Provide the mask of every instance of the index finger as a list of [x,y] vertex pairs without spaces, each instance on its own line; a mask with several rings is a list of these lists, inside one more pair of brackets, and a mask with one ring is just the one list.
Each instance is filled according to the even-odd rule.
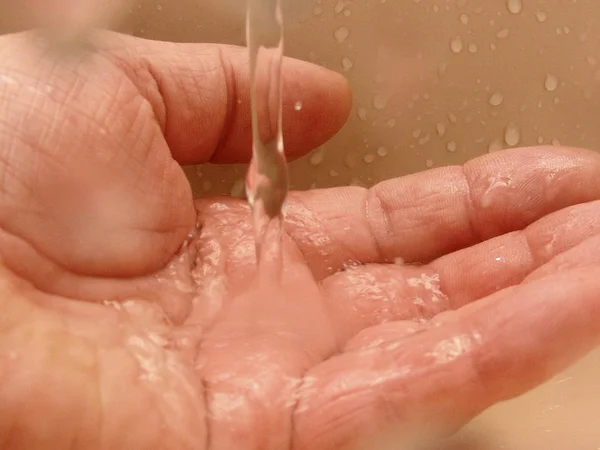
[[350,187],[291,194],[288,209],[288,230],[319,277],[340,269],[350,261],[362,263],[379,262],[393,262],[397,257],[408,263],[426,263],[446,254],[502,234],[522,229],[543,216],[571,205],[600,199],[600,154],[587,150],[570,148],[535,147],[508,150],[479,157],[461,166],[444,167],[383,182],[370,189]]

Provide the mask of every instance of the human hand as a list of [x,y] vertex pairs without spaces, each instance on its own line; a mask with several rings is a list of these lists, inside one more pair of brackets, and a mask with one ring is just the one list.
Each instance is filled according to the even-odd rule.
[[[254,286],[255,269],[249,209],[243,201],[227,198],[193,199],[178,163],[247,161],[250,149],[246,66],[243,50],[221,47],[156,43],[101,32],[95,37],[98,50],[58,64],[53,56],[36,49],[25,35],[1,38],[0,105],[3,188],[0,207],[0,246],[3,263],[0,326],[0,447],[9,449],[102,448],[225,450],[336,450],[367,442],[392,430],[406,437],[409,431],[452,430],[489,405],[532,388],[597,344],[599,220],[599,155],[570,149],[526,149],[490,154],[461,167],[443,168],[383,183],[369,190],[353,187],[291,194],[286,209],[285,263],[282,284],[266,291]],[[344,121],[350,105],[346,85],[339,77],[306,64],[286,61],[286,143],[291,156],[301,154],[331,136]],[[300,113],[292,111],[296,99],[305,105]],[[407,264],[393,264],[400,256]]]

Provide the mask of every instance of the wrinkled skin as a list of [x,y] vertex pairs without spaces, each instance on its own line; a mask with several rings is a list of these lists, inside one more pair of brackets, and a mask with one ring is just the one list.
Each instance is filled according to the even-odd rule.
[[[0,38],[0,250],[0,448],[7,449],[341,450],[374,447],[382,435],[399,441],[453,431],[488,406],[534,387],[593,349],[600,337],[600,157],[592,152],[563,148],[529,148],[489,154],[459,167],[446,167],[382,183],[369,190],[351,187],[291,194],[286,211],[283,283],[257,287],[249,209],[243,201],[226,198],[194,199],[179,164],[249,160],[248,74],[244,50],[227,47],[158,43],[98,32],[92,46],[62,60],[27,34]],[[289,157],[300,156],[332,136],[344,122],[350,108],[349,88],[339,76],[298,61],[285,61],[285,127]],[[292,110],[297,99],[303,102],[302,112]]]

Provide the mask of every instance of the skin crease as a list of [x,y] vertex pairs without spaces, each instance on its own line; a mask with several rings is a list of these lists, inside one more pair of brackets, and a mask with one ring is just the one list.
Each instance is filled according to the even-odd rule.
[[[194,199],[179,164],[247,161],[251,155],[247,63],[244,49],[219,46],[159,43],[97,31],[86,48],[60,55],[43,46],[31,33],[0,38],[0,292],[0,447],[4,449],[66,449],[322,450],[371,449],[392,439],[397,443],[452,432],[487,407],[533,388],[592,350],[600,339],[600,187],[600,155],[585,150],[564,148],[515,149],[482,156],[461,167],[447,167],[384,182],[370,189],[348,187],[291,194],[286,209],[283,279],[280,285],[256,287],[250,213],[246,203],[228,198]],[[351,106],[348,86],[340,76],[298,61],[285,60],[285,125],[289,158],[301,155],[328,139],[343,125]],[[292,111],[297,100],[303,103],[302,113]]]

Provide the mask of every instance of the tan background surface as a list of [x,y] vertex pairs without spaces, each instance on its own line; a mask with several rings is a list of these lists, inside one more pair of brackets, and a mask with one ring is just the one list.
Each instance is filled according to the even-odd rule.
[[[523,0],[520,12],[515,0],[284,0],[287,17],[286,54],[315,62],[346,74],[353,88],[355,103],[349,122],[333,141],[291,166],[292,182],[295,188],[323,187],[352,183],[370,185],[376,181],[440,165],[460,163],[476,155],[513,145],[562,144],[600,149],[600,9],[599,0]],[[478,439],[447,445],[452,450],[595,450],[600,449],[600,349],[559,377],[525,396],[490,409],[463,430],[462,436],[474,436]],[[244,0],[191,1],[187,0],[146,1],[132,4],[122,22],[113,26],[135,35],[163,40],[244,44]],[[188,174],[197,194],[240,192],[245,167],[189,167]],[[8,8],[20,2],[1,0],[0,5],[0,32],[19,30],[28,24],[22,6]]]

